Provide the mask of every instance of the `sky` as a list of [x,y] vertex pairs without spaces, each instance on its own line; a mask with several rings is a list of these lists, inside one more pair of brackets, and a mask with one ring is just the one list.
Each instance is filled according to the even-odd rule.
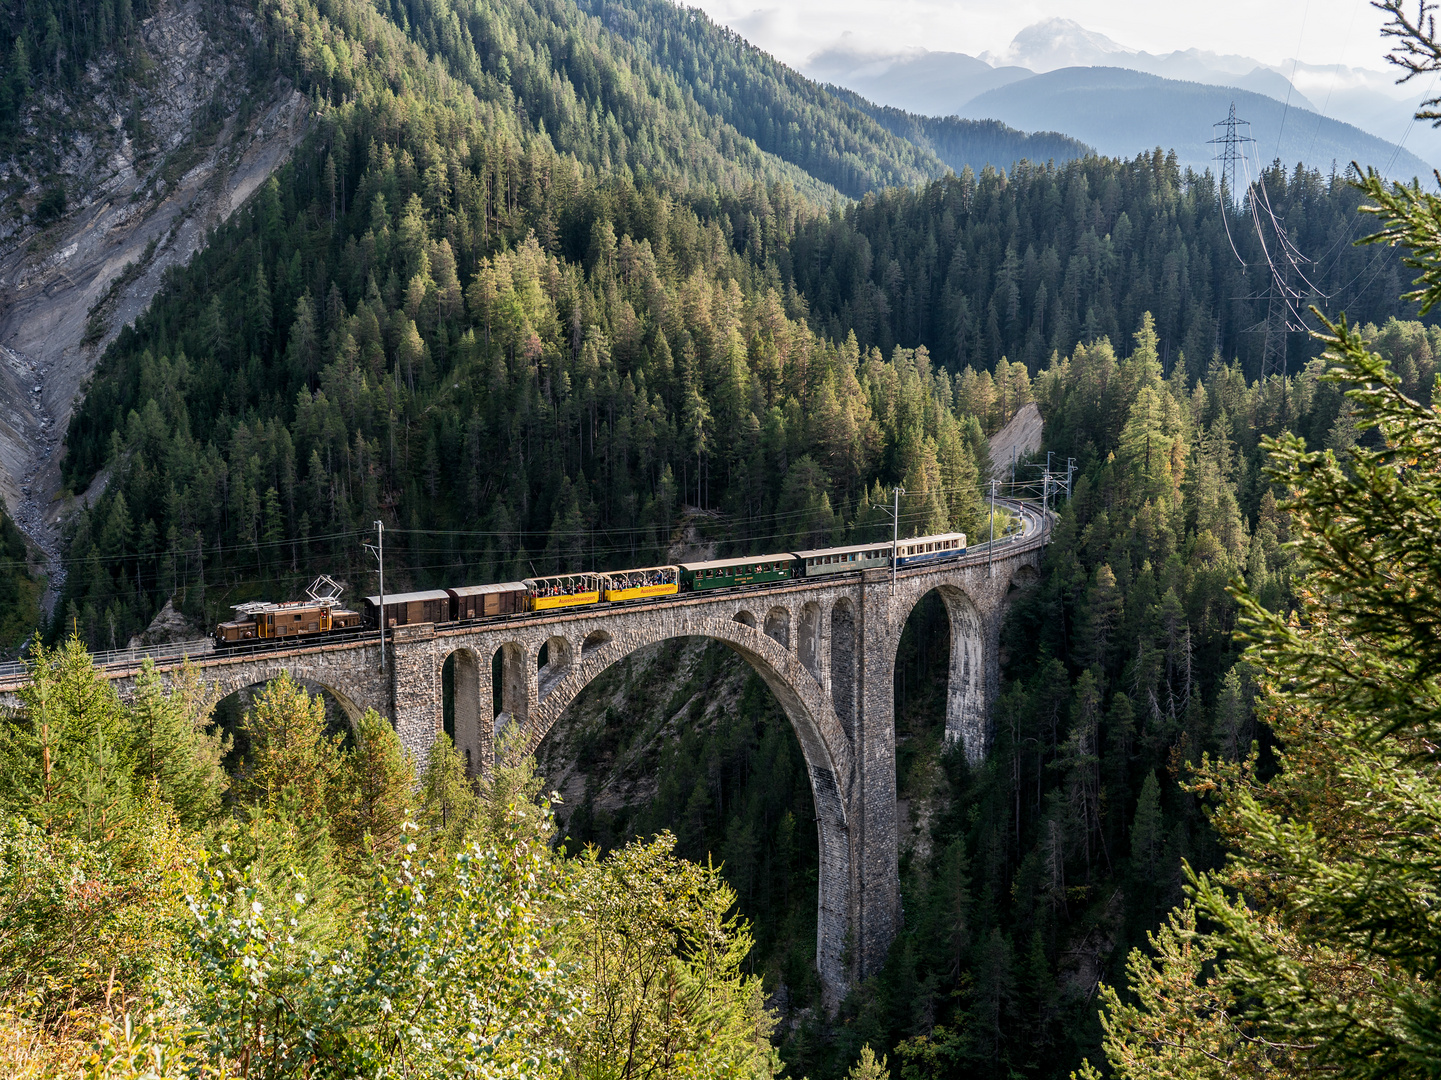
[[1365,0],[1213,0],[1203,5],[1151,0],[766,0],[682,0],[735,29],[756,45],[798,69],[816,52],[840,43],[868,52],[891,52],[915,47],[972,54],[1003,52],[1020,29],[1049,17],[1066,17],[1127,47],[1157,54],[1190,48],[1248,56],[1268,64],[1285,64],[1298,57],[1303,63],[1384,69],[1383,16]]

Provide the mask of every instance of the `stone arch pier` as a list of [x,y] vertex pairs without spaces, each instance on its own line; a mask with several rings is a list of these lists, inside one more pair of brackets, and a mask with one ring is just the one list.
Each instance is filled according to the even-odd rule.
[[394,718],[406,744],[421,756],[436,736],[440,664],[460,650],[497,660],[493,666],[481,663],[479,685],[455,716],[476,715],[471,744],[464,744],[457,718],[457,747],[483,771],[493,765],[499,732],[512,730],[519,751],[532,752],[583,688],[601,672],[638,649],[675,637],[705,637],[725,643],[760,673],[792,723],[805,758],[815,801],[821,868],[818,902],[817,961],[827,1005],[834,1008],[852,983],[878,971],[900,923],[893,688],[896,656],[906,619],[925,594],[937,590],[948,612],[951,646],[946,732],[974,762],[983,759],[990,741],[989,712],[999,681],[998,645],[1002,617],[1013,593],[1035,579],[1040,544],[1014,545],[992,560],[973,556],[936,567],[868,572],[843,577],[521,619],[472,627],[405,627],[396,632]]
[[[671,638],[697,636],[721,641],[745,658],[770,687],[794,727],[805,758],[815,803],[821,864],[818,904],[817,960],[825,1004],[834,1010],[854,981],[878,972],[900,923],[893,686],[897,648],[908,616],[925,594],[937,590],[949,615],[951,642],[946,732],[974,762],[983,759],[990,741],[988,711],[998,690],[1000,621],[1013,594],[1036,579],[1046,532],[1041,512],[1017,502],[1025,533],[944,563],[892,571],[874,570],[718,592],[493,619],[472,624],[409,624],[387,633],[383,666],[378,636],[271,652],[200,655],[194,661],[223,693],[264,681],[284,671],[330,690],[348,712],[372,708],[392,718],[404,746],[422,765],[449,717],[456,745],[475,775],[494,766],[497,736],[506,731],[523,751],[532,751],[583,687],[602,671],[637,649]],[[133,657],[104,666],[106,676],[131,686],[138,667]],[[0,673],[0,704],[25,679]],[[163,673],[179,665],[169,656],[155,664]]]
[[[369,707],[384,716],[391,716],[392,697],[389,678],[380,670],[378,642],[347,642],[327,645],[252,653],[224,654],[199,651],[188,659],[220,698],[266,683],[286,672],[297,681],[326,690],[352,723]],[[129,698],[141,669],[139,661],[118,665],[107,665],[100,667],[125,700]],[[155,662],[155,669],[166,683],[187,657]],[[0,701],[6,696],[9,680],[0,680]]]

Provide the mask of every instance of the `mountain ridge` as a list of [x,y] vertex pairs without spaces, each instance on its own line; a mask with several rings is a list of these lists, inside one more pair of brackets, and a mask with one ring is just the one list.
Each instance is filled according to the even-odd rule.
[[962,112],[972,117],[987,116],[1017,127],[1064,129],[1104,154],[1124,158],[1156,145],[1175,151],[1181,163],[1201,171],[1213,167],[1215,123],[1225,118],[1231,104],[1248,123],[1263,163],[1270,158],[1322,167],[1334,161],[1341,169],[1355,159],[1401,181],[1428,174],[1430,169],[1419,157],[1357,128],[1249,91],[1167,79],[1126,68],[1062,68],[976,96]]
[[[1067,67],[1120,68],[1174,80],[1248,91],[1356,128],[1387,143],[1403,143],[1419,160],[1441,163],[1441,132],[1408,123],[1422,96],[1397,85],[1388,74],[1367,69],[1289,61],[1270,65],[1249,57],[1190,48],[1157,55],[1122,45],[1073,21],[1057,18],[1031,24],[1018,33],[1007,48],[978,56],[913,48],[895,51],[868,51],[841,44],[814,52],[802,68],[819,79],[848,88],[880,104],[923,115],[979,115],[968,107],[981,94]],[[1056,118],[1040,115],[1039,126],[1057,128],[1090,143],[1096,140],[1081,132],[1066,130]],[[1184,131],[1158,141],[1166,147],[1186,141]],[[1307,163],[1325,167],[1329,161],[1308,159]],[[1007,123],[1016,124],[1016,117],[996,116]]]
[[958,175],[968,167],[978,172],[987,167],[1009,171],[1021,160],[1037,163],[1064,162],[1095,153],[1094,149],[1081,141],[1055,131],[1022,132],[994,119],[963,118],[955,115],[940,117],[922,116],[896,108],[875,105],[853,92],[837,86],[829,86],[830,93],[871,116],[893,133],[932,151]]

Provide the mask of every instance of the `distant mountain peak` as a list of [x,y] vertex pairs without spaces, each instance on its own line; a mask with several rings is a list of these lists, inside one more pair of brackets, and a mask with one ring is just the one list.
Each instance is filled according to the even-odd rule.
[[1007,49],[999,53],[983,53],[980,58],[995,66],[1008,65],[1024,66],[1039,73],[1067,67],[1113,64],[1122,57],[1137,55],[1137,50],[1121,45],[1105,35],[1088,29],[1073,20],[1059,17],[1053,17],[1029,25],[1016,34]]
[[[1441,130],[1409,123],[1421,97],[1414,87],[1396,87],[1390,72],[1309,64],[1291,59],[1273,66],[1247,56],[1192,47],[1158,54],[1131,47],[1068,18],[1049,18],[1024,27],[1005,49],[976,57],[954,52],[886,48],[853,34],[844,34],[829,47],[811,55],[802,67],[811,78],[847,88],[875,103],[926,117],[994,118],[1022,130],[1059,130],[1106,152],[1133,153],[1140,143],[1113,143],[1110,136],[1141,122],[1139,114],[1088,117],[1067,115],[1058,101],[1039,111],[1005,112],[995,94],[1010,86],[1004,100],[1016,102],[1028,93],[1019,84],[1067,69],[1092,69],[1092,75],[1071,74],[1097,94],[1100,83],[1131,88],[1138,109],[1157,88],[1122,76],[1127,71],[1192,85],[1197,93],[1208,87],[1251,93],[1279,104],[1282,110],[1304,110],[1312,114],[1306,139],[1290,152],[1320,167],[1329,167],[1331,155],[1349,161],[1351,136],[1332,131],[1332,151],[1319,148],[1329,119],[1351,125],[1388,143],[1382,163],[1390,159],[1397,141],[1420,160],[1403,154],[1396,158],[1398,171],[1407,173],[1426,162],[1441,162]],[[1211,137],[1211,124],[1224,116],[1232,94],[1218,96],[1219,114],[1199,118],[1197,130],[1152,130],[1148,136],[1178,147]],[[1203,169],[1210,161],[1211,146],[1193,146],[1187,162]],[[1274,110],[1258,99],[1246,107],[1258,116]],[[1120,108],[1119,98],[1105,107]]]

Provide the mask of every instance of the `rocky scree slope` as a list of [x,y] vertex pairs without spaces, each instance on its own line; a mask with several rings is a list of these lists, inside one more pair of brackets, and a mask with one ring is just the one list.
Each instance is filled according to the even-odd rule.
[[97,360],[120,329],[145,310],[170,267],[183,264],[201,247],[210,228],[224,220],[280,165],[308,130],[308,102],[286,81],[266,72],[255,16],[246,9],[191,0],[165,0],[138,26],[129,58],[116,52],[88,65],[82,85],[75,92],[33,95],[22,116],[23,136],[0,165],[0,446],[0,492],[11,515],[33,543],[50,575],[45,607],[51,608],[62,578],[59,524],[65,510],[59,466],[63,433]]

